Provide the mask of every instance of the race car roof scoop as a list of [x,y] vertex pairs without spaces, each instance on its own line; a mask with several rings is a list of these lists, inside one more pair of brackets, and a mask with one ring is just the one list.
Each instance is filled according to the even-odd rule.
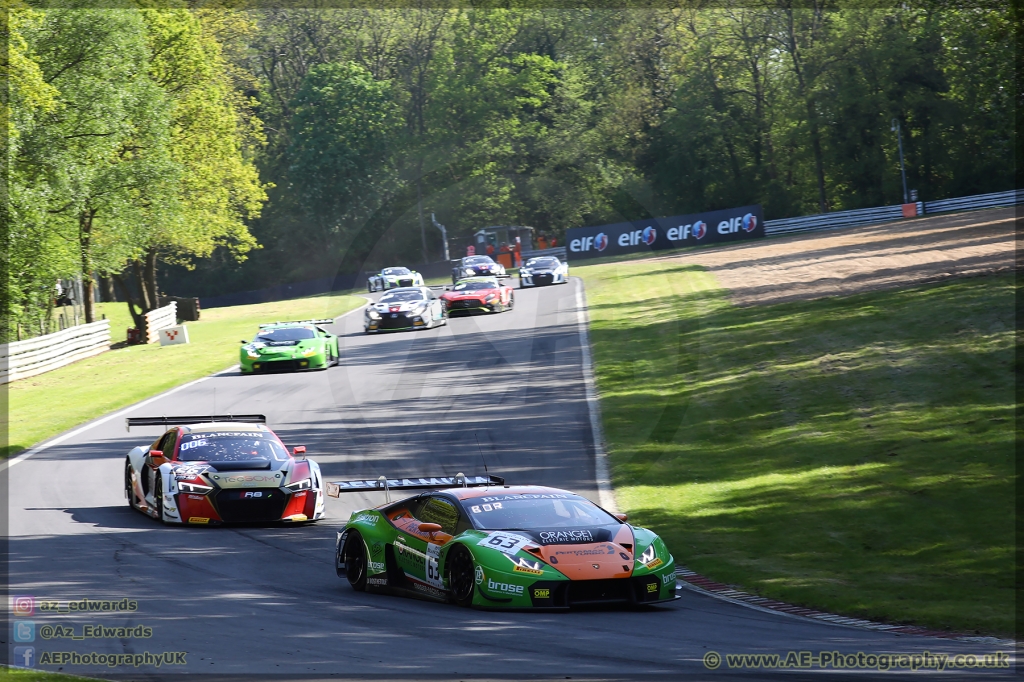
[[384,490],[387,494],[391,490],[411,490],[434,489],[457,487],[473,487],[504,486],[504,478],[494,475],[472,476],[466,476],[460,473],[453,477],[425,477],[388,479],[382,476],[377,479],[368,479],[327,482],[327,495],[333,497],[340,497],[340,492],[359,492],[371,490]]
[[224,471],[253,470],[262,470],[271,468],[271,461],[268,459],[260,459],[256,460],[244,460],[238,461],[234,460],[228,461],[211,461],[207,463],[219,472]]
[[126,430],[130,431],[131,426],[174,426],[218,422],[229,422],[266,424],[266,417],[261,414],[232,415],[227,414],[222,415],[141,417],[126,419]]

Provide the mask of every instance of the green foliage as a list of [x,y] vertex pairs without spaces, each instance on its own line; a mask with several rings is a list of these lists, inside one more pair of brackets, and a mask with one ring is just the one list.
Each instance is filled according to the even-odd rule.
[[[902,202],[895,134],[889,130],[892,117],[902,122],[909,184],[927,200],[1012,187],[1013,47],[1009,15],[996,4],[973,7],[928,1],[912,3],[874,2],[844,9],[830,2],[801,4],[767,2],[700,9],[561,10],[495,7],[468,9],[276,9],[254,13],[258,27],[245,65],[259,76],[259,111],[268,123],[268,146],[258,159],[265,177],[279,185],[253,232],[268,248],[240,267],[217,256],[192,277],[174,277],[181,293],[206,293],[263,286],[406,261],[439,258],[439,234],[420,218],[434,211],[449,230],[452,251],[459,254],[472,232],[489,224],[526,224],[559,237],[570,227],[762,202],[769,218]],[[326,74],[357,67],[382,90],[361,79],[358,96],[386,102],[386,111],[311,112],[309,97],[336,97],[322,90]],[[404,126],[379,126],[372,121],[386,113],[401,116]],[[339,163],[366,176],[339,175]],[[343,177],[334,194],[323,182]]]
[[252,148],[260,143],[261,125],[238,90],[238,72],[224,59],[215,33],[227,34],[225,17],[184,10],[110,9],[80,6],[15,11],[8,15],[11,134],[7,136],[10,183],[6,240],[5,338],[13,337],[15,325],[28,334],[49,332],[56,279],[81,275],[86,290],[85,317],[93,318],[90,292],[95,274],[119,273],[129,264],[146,258],[151,294],[147,302],[155,304],[157,255],[184,263],[193,256],[204,257],[223,244],[238,258],[257,245],[243,220],[258,216],[265,194],[251,159]]
[[733,307],[710,273],[664,260],[587,266],[575,270],[586,281],[596,373],[617,500],[632,519],[661,533],[678,562],[713,579],[782,600],[852,616],[945,629],[1007,635],[1013,632],[1014,276],[1010,274],[845,297],[744,308]]

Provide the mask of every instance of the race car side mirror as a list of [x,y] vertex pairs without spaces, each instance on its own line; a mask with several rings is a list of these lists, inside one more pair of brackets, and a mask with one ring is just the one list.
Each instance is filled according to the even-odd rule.
[[150,459],[157,463],[163,463],[166,459],[163,452],[159,450],[150,450],[148,454]]
[[304,457],[306,453],[306,446],[295,446],[292,453],[296,456],[302,455]]
[[613,515],[619,520],[625,523],[628,519],[628,515],[624,513],[617,513]]
[[162,451],[160,450],[149,450],[148,455],[152,458],[162,457],[164,456]]
[[442,530],[442,526],[440,524],[432,523],[419,523],[418,530],[422,533],[427,533],[433,535],[433,534]]
[[240,343],[245,344],[249,343],[248,342],[247,340],[241,340]]

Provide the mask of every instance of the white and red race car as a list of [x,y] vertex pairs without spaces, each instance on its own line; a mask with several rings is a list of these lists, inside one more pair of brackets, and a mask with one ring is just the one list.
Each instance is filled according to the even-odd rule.
[[124,487],[129,506],[166,523],[201,525],[228,523],[252,523],[317,521],[325,514],[319,464],[305,458],[305,446],[298,446],[290,453],[275,433],[265,425],[264,415],[213,415],[196,416],[127,418],[127,427],[156,426],[171,427],[153,443],[134,447],[125,458]]

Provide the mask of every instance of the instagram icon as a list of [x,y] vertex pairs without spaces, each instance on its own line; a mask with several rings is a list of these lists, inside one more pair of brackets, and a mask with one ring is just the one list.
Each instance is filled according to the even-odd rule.
[[35,602],[33,596],[12,596],[12,611],[15,616],[31,616],[34,612]]

